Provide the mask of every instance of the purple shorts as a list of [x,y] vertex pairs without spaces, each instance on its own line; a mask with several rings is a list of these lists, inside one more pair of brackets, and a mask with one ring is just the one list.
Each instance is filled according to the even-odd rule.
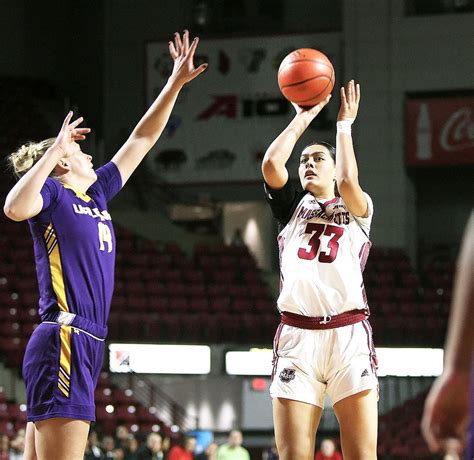
[[27,421],[32,422],[58,417],[80,420],[95,421],[94,391],[102,368],[104,353],[104,339],[96,337],[85,331],[71,326],[54,323],[41,323],[33,333],[26,348],[23,365],[23,377],[26,385],[27,407]]

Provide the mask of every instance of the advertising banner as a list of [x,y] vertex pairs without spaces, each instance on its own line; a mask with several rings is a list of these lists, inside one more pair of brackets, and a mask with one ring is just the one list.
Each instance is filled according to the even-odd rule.
[[406,156],[408,166],[415,166],[474,164],[474,95],[465,97],[445,97],[409,99],[406,103]]

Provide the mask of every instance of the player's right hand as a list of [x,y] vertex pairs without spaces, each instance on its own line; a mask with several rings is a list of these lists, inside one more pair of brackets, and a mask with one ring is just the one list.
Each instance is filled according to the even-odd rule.
[[315,118],[328,103],[329,102],[331,98],[331,94],[329,94],[324,100],[314,106],[310,108],[304,108],[292,102],[291,103],[295,110],[298,116],[303,116],[311,119],[311,120]]
[[83,117],[80,117],[71,123],[73,112],[69,111],[63,123],[60,131],[57,136],[52,148],[56,149],[62,153],[62,157],[68,157],[78,150],[75,142],[84,140],[91,129],[86,127],[80,128],[77,127],[83,122]]
[[169,42],[169,48],[170,54],[174,62],[173,70],[169,80],[182,85],[191,81],[207,69],[208,63],[204,63],[195,69],[194,62],[194,55],[200,38],[196,37],[190,44],[189,39],[189,31],[185,30],[182,39],[179,33],[175,32],[175,40]]

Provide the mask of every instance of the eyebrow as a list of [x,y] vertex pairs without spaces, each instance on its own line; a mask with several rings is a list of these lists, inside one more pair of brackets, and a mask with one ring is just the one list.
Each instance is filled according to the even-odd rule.
[[306,153],[301,154],[300,158],[312,156],[321,154],[323,155],[327,155],[326,152],[322,151],[314,151],[316,152]]

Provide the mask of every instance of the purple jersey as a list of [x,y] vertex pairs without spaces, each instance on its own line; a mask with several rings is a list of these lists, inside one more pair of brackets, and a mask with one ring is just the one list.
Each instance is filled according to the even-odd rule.
[[120,173],[115,164],[110,162],[97,170],[97,181],[84,194],[51,178],[47,179],[41,191],[43,207],[40,213],[29,221],[30,229],[33,236],[36,267],[40,294],[39,307],[39,316],[59,311],[74,313],[104,327],[109,313],[114,284],[115,239],[111,217],[107,210],[107,202],[116,195],[122,186]]

